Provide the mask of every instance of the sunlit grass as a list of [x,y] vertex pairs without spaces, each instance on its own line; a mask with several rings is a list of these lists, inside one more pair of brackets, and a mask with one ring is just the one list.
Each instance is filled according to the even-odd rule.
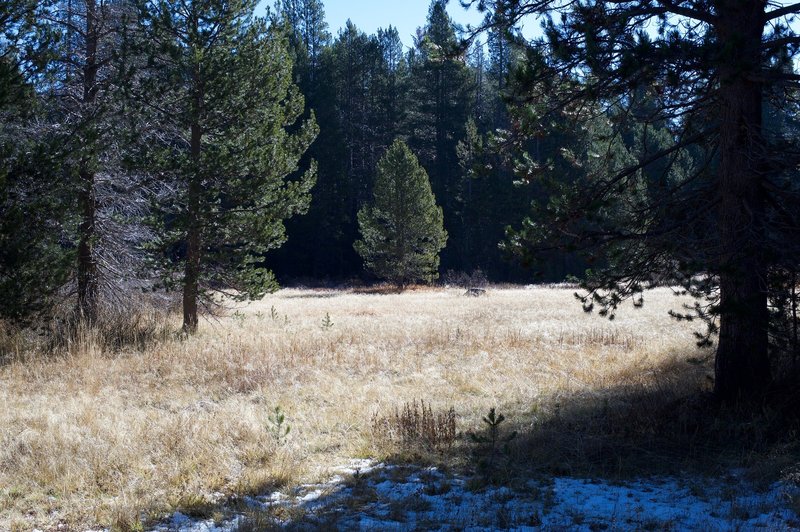
[[[0,529],[27,529],[67,523],[76,527],[109,526],[128,528],[177,508],[207,508],[229,496],[264,492],[285,484],[325,477],[327,469],[355,457],[388,458],[398,451],[373,436],[371,421],[376,412],[388,413],[407,402],[421,399],[435,409],[455,408],[460,431],[479,427],[482,414],[495,405],[523,430],[573,397],[594,398],[601,403],[608,389],[669,390],[673,397],[703,389],[707,368],[685,362],[698,355],[690,325],[669,320],[667,310],[681,305],[668,289],[653,290],[644,309],[623,308],[614,322],[583,313],[568,289],[528,289],[490,289],[485,297],[471,298],[456,289],[426,289],[397,294],[361,294],[348,291],[285,290],[201,325],[200,334],[187,340],[178,336],[140,351],[107,352],[90,342],[77,342],[59,356],[25,357],[0,368]],[[288,437],[276,438],[269,420],[270,411],[280,405],[291,428]],[[469,457],[440,457],[456,466]]]

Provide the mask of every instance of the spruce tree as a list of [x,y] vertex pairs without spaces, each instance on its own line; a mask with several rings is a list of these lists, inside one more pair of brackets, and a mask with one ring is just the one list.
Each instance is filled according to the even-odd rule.
[[160,237],[151,247],[159,259],[166,287],[178,285],[183,293],[183,327],[187,333],[195,333],[198,323],[198,304],[211,290],[234,289],[237,296],[251,299],[277,287],[273,275],[263,267],[264,254],[286,241],[283,220],[307,209],[315,172],[313,162],[304,173],[299,170],[300,162],[318,132],[312,115],[303,121],[304,99],[292,81],[292,63],[285,38],[262,19],[252,16],[257,0],[186,2],[179,0],[149,1],[141,3],[141,28],[151,67],[138,90],[146,124],[155,123],[153,130],[143,131],[144,148],[143,169],[152,172],[170,185],[171,192],[160,199],[155,223],[159,226]]
[[420,281],[430,282],[438,277],[439,253],[446,243],[448,233],[444,230],[442,209],[436,203],[427,174],[405,143],[397,139],[378,164],[373,193],[373,202],[359,210],[358,218],[362,239],[355,243],[355,249],[363,259],[367,269],[377,276],[394,283],[402,288],[413,282]]

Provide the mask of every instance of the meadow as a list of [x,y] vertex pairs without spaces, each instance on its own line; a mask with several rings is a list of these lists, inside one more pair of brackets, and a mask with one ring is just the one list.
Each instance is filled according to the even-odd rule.
[[[458,288],[417,288],[399,294],[376,291],[286,289],[202,322],[197,336],[169,333],[159,340],[112,349],[90,333],[51,353],[20,350],[6,354],[0,376],[0,530],[143,529],[174,511],[210,516],[235,498],[326,478],[333,467],[358,457],[402,463],[435,464],[444,470],[476,474],[478,461],[467,433],[482,431],[482,417],[493,407],[507,418],[502,430],[519,432],[493,474],[495,481],[512,483],[518,475],[578,475],[611,479],[689,471],[712,476],[733,467],[745,468],[755,481],[773,482],[796,464],[797,444],[778,436],[767,409],[756,422],[707,403],[713,351],[698,349],[693,334],[701,325],[671,320],[666,313],[686,302],[665,287],[646,293],[644,308],[622,307],[614,321],[583,312],[570,287],[490,287],[484,297],[468,297]],[[405,404],[422,401],[436,415],[454,410],[456,435],[442,445],[418,445],[393,436],[392,426]],[[178,318],[171,318],[170,330],[178,331]],[[276,419],[276,406],[286,419]]]

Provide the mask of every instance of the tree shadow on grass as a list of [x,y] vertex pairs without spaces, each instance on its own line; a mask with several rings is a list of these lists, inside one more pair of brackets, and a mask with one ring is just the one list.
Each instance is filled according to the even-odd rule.
[[[469,436],[487,429],[480,420],[459,420],[459,437],[443,446],[431,446],[422,441],[394,441],[394,450],[381,466],[359,471],[357,467],[336,482],[286,489],[283,498],[268,494],[237,498],[238,531],[279,529],[435,529],[443,524],[435,520],[447,515],[447,526],[495,528],[548,525],[541,521],[555,479],[590,479],[600,491],[613,491],[616,483],[629,485],[640,481],[700,483],[719,488],[727,477],[732,497],[746,496],[747,489],[768,490],[778,480],[798,483],[800,476],[800,392],[795,388],[776,386],[772,394],[758,403],[733,408],[719,403],[711,396],[705,370],[687,362],[674,361],[652,370],[671,379],[649,379],[645,385],[624,384],[545,399],[535,405],[498,405],[498,411],[508,417],[498,428],[498,443],[492,451],[485,438],[479,443]],[[576,526],[569,515],[558,514],[555,526]],[[649,526],[646,511],[641,520],[623,525],[641,529]],[[732,502],[730,523],[737,524]],[[737,510],[745,516],[753,514],[754,510]],[[800,497],[795,497],[793,504],[800,509]],[[749,527],[746,519],[735,526]],[[516,437],[502,444],[515,431]],[[597,521],[599,528],[609,523]]]
[[[625,385],[573,394],[544,406],[534,418],[519,420],[519,435],[510,450],[509,463],[516,468],[543,474],[623,479],[664,475],[718,475],[742,468],[765,481],[774,482],[787,467],[800,464],[800,444],[796,436],[800,430],[800,392],[779,384],[768,397],[750,404],[734,406],[722,404],[710,393],[711,383],[698,380],[693,388],[678,380],[668,383],[645,386]],[[670,375],[681,375],[681,362],[672,362],[653,371]],[[687,378],[691,379],[692,368],[686,363]]]
[[[565,395],[543,399],[532,405],[498,405],[498,413],[505,414],[506,420],[498,426],[498,442],[492,461],[493,475],[499,483],[517,478],[562,476],[619,480],[666,475],[686,475],[717,476],[738,468],[746,470],[753,480],[772,483],[793,468],[800,470],[800,388],[794,383],[775,385],[768,396],[754,403],[732,406],[718,402],[711,393],[710,368],[694,361],[676,359],[648,370],[656,377],[642,380],[642,384],[621,384],[600,389],[586,389]],[[486,444],[488,427],[479,419],[459,419],[460,437],[453,447],[443,452],[427,450],[422,446],[401,446],[391,459],[397,463],[423,462],[456,469],[466,475],[485,475],[485,458],[491,446]],[[483,444],[475,443],[469,432],[482,434]],[[517,435],[506,444],[502,441],[513,433]]]

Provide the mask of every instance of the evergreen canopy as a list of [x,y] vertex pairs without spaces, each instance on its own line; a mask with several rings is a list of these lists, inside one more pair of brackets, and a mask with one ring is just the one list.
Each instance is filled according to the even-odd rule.
[[[587,280],[586,309],[598,306],[610,316],[623,299],[634,296],[640,305],[644,289],[655,284],[681,285],[698,300],[697,306],[678,317],[703,318],[709,325],[703,344],[719,331],[714,390],[721,399],[754,398],[766,391],[771,381],[770,339],[775,337],[774,323],[792,310],[777,305],[800,258],[800,189],[795,176],[800,154],[789,130],[765,121],[770,109],[796,115],[792,83],[800,78],[790,71],[800,40],[786,19],[800,12],[800,3],[781,6],[762,0],[671,0],[562,2],[553,0],[471,0],[480,9],[488,9],[487,27],[512,27],[526,17],[542,17],[545,36],[528,44],[526,62],[515,74],[513,131],[503,139],[519,162],[517,169],[521,181],[542,183],[541,176],[552,177],[552,162],[537,156],[539,142],[556,123],[586,124],[601,116],[609,120],[607,130],[596,137],[607,146],[592,153],[609,164],[599,164],[560,189],[512,235],[510,246],[530,258],[547,250],[572,248],[600,258],[611,249],[614,255]],[[639,130],[637,146],[628,145],[632,159],[614,169],[619,139]],[[620,216],[608,216],[626,196],[629,208]],[[643,191],[642,173],[649,174],[649,190]]]
[[197,301],[209,289],[234,288],[243,297],[257,297],[277,287],[272,274],[261,265],[264,253],[287,240],[283,220],[307,209],[315,176],[315,163],[298,176],[301,159],[318,133],[313,115],[303,120],[304,99],[292,79],[292,63],[285,38],[264,20],[253,16],[256,0],[190,2],[153,0],[142,3],[143,37],[151,70],[141,86],[141,102],[146,116],[152,116],[160,128],[149,132],[151,145],[145,146],[145,171],[155,169],[173,188],[159,204],[159,239],[152,247],[161,254],[165,284],[175,283],[174,270],[183,269],[180,283],[183,291],[184,329],[191,332],[197,328]]
[[376,180],[373,191],[373,202],[359,210],[358,218],[362,239],[355,243],[355,248],[364,261],[366,269],[381,278],[392,282],[401,287],[417,281],[429,282],[438,277],[439,253],[446,243],[448,233],[444,230],[442,209],[436,203],[427,174],[405,143],[397,139],[378,163]]

